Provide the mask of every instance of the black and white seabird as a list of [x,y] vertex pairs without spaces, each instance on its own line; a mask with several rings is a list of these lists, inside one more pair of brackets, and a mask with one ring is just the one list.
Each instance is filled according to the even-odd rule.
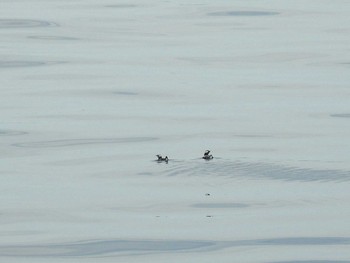
[[206,150],[203,157],[202,158],[206,160],[214,159],[213,158],[213,157],[210,153],[209,155],[210,151],[211,150]]
[[162,161],[168,162],[168,157],[166,156],[167,157],[162,157],[162,156],[158,154],[159,155],[156,155],[158,159],[156,160],[159,162],[164,162]]

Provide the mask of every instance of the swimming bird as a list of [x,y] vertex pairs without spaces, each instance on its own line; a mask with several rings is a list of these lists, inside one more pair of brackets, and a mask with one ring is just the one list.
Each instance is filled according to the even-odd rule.
[[202,158],[206,160],[214,159],[213,158],[213,157],[210,153],[209,155],[210,151],[211,150],[206,150],[203,157]]
[[168,157],[166,156],[167,157],[162,157],[162,156],[158,154],[159,155],[156,155],[158,159],[156,160],[159,162],[164,162],[162,161],[168,162]]

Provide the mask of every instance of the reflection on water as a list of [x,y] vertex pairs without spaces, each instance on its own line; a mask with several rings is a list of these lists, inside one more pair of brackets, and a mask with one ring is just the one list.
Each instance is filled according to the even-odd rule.
[[180,162],[174,164],[165,171],[165,175],[172,176],[184,175],[187,176],[196,176],[207,175],[214,176],[241,177],[255,179],[267,179],[289,181],[295,181],[310,182],[315,181],[322,182],[333,181],[337,182],[346,181],[350,181],[350,171],[340,170],[326,170],[302,168],[266,163],[258,163],[220,160],[216,158],[210,162],[202,163],[204,162]]
[[195,250],[199,252],[208,250],[228,248],[230,247],[271,246],[319,246],[350,245],[350,238],[344,237],[297,237],[293,238],[258,239],[254,240],[221,241],[217,242],[213,241],[175,240],[105,240],[78,242],[57,244],[21,245],[16,245],[0,246],[0,256],[15,257],[65,257],[98,256],[114,253],[124,253],[135,254],[146,253],[183,252]]
[[280,14],[278,12],[260,11],[221,11],[219,12],[212,12],[207,14],[210,16],[267,16],[276,15]]
[[0,19],[0,29],[3,28],[23,28],[42,27],[46,27],[59,26],[56,23],[42,20],[38,20],[20,19]]
[[101,138],[79,139],[72,139],[62,140],[42,141],[36,142],[20,143],[16,143],[12,145],[18,147],[43,148],[60,147],[61,147],[81,145],[96,144],[124,143],[143,142],[150,141],[158,139],[154,137],[129,137],[127,138]]

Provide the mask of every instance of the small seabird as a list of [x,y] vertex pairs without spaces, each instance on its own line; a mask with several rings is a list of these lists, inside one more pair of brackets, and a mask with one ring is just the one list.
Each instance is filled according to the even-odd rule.
[[211,150],[206,150],[203,157],[202,158],[206,160],[214,159],[213,158],[213,157],[210,153],[209,155],[210,151]]
[[164,162],[162,161],[168,162],[168,157],[166,156],[167,157],[162,157],[162,156],[158,154],[159,155],[156,155],[158,159],[156,160],[159,162]]

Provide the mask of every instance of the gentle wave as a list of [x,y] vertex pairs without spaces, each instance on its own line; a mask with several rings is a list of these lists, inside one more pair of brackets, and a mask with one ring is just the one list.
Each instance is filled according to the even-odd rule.
[[123,143],[127,143],[144,142],[148,141],[157,140],[157,138],[153,137],[128,137],[126,138],[99,138],[77,139],[58,140],[46,141],[32,142],[22,143],[18,143],[12,144],[12,146],[21,147],[40,148],[44,148],[74,146],[80,145],[99,144]]
[[58,140],[48,141],[33,142],[19,143],[15,143],[11,145],[14,146],[19,147],[42,148],[48,148],[61,147],[72,146],[92,144],[101,144],[120,143],[124,143],[145,142],[150,141],[157,140],[157,138],[151,137],[131,137],[127,138],[101,138],[79,139]]
[[247,240],[225,241],[209,241],[187,240],[101,240],[55,244],[19,245],[14,245],[0,246],[0,256],[15,257],[71,257],[94,256],[102,256],[113,253],[136,254],[174,252],[202,251],[211,250],[217,250],[232,247],[283,246],[333,246],[337,245],[341,246],[350,245],[350,238],[346,237],[288,237],[284,238],[259,239]]
[[298,260],[296,261],[286,261],[270,262],[271,263],[350,263],[350,261],[336,260]]
[[59,26],[58,24],[53,22],[41,20],[20,19],[19,19],[0,19],[0,29],[5,28],[23,28],[42,27],[55,27]]
[[207,15],[212,16],[269,16],[278,15],[281,13],[269,11],[219,11],[217,12],[212,12],[207,14]]
[[50,65],[52,65],[66,63],[68,62],[60,61],[14,61],[10,60],[12,61],[0,61],[0,68],[8,68],[27,67],[32,67]]
[[341,113],[337,114],[333,114],[329,115],[332,117],[341,118],[350,118],[350,114],[348,113]]
[[133,4],[114,4],[110,5],[106,5],[105,7],[110,8],[133,8],[138,7],[137,5]]
[[91,241],[71,243],[39,245],[0,246],[0,256],[15,257],[62,257],[93,256],[115,253],[128,253],[135,254],[142,253],[178,251],[183,251],[197,249],[212,246],[216,243],[205,241],[175,241],[167,240],[163,241],[147,240],[100,240],[98,241]]
[[332,182],[350,181],[350,171],[331,169],[319,169],[303,168],[267,163],[239,162],[241,161],[227,161],[217,160],[213,160],[208,162],[183,162],[174,164],[163,173],[168,176],[177,176],[181,175],[188,176],[222,176],[238,178],[263,179],[290,181],[312,182],[314,181],[323,182],[334,181]]
[[28,36],[28,38],[32,39],[49,40],[79,40],[79,38],[72,37],[58,36],[42,36],[37,35],[33,36]]
[[23,131],[7,130],[0,130],[0,136],[13,136],[24,135],[28,133]]

